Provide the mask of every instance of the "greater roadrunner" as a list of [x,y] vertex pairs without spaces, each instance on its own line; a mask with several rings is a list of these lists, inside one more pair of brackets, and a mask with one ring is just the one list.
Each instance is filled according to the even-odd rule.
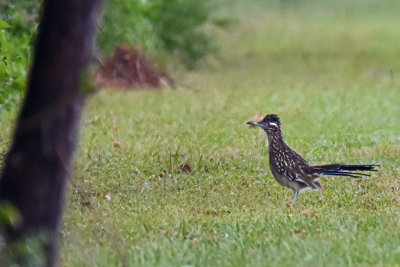
[[300,191],[311,189],[317,190],[323,188],[319,181],[320,176],[344,176],[356,178],[360,178],[371,175],[362,173],[356,171],[376,171],[379,169],[379,165],[352,165],[334,164],[314,166],[311,165],[296,152],[289,147],[284,141],[279,117],[275,114],[269,114],[260,121],[250,121],[246,123],[248,124],[261,127],[268,134],[269,152],[269,161],[271,171],[278,183],[293,190],[294,194],[293,202],[295,202]]

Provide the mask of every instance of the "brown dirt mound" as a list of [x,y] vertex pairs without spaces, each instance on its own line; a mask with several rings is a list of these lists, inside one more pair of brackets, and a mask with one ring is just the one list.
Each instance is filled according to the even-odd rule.
[[101,87],[131,89],[136,89],[143,88],[149,89],[162,88],[171,88],[175,87],[175,82],[168,74],[156,67],[155,63],[149,59],[142,53],[136,49],[123,46],[119,46],[115,48],[114,54],[111,58],[107,59],[97,72],[95,79],[97,85]]

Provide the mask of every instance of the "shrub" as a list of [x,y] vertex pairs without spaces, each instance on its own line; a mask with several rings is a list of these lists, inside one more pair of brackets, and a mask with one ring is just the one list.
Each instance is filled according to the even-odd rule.
[[118,43],[126,43],[135,45],[139,45],[146,50],[151,52],[162,49],[177,56],[190,66],[197,62],[206,55],[216,50],[216,44],[213,38],[205,33],[202,27],[210,19],[215,6],[212,5],[210,0],[196,1],[198,0],[151,0],[147,1],[143,0],[109,0],[105,7],[103,20],[100,27],[99,42],[100,48],[107,51]]

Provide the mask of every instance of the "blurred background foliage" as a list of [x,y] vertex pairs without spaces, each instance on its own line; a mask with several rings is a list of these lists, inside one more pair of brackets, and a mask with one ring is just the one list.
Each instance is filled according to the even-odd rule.
[[125,43],[138,46],[154,55],[162,51],[172,54],[180,59],[186,66],[191,68],[195,66],[204,56],[217,50],[217,45],[215,39],[209,34],[205,32],[203,26],[209,22],[214,22],[213,25],[221,26],[216,20],[212,20],[213,11],[216,10],[216,6],[215,1],[207,0],[203,1],[191,0],[152,0],[148,1],[142,0],[108,0],[103,11],[103,19],[100,24],[100,33],[98,37],[98,44],[101,50],[109,53],[117,43]]
[[[105,2],[102,18],[99,24],[99,30],[97,46],[97,56],[107,56],[111,54],[115,46],[119,44],[125,44],[137,47],[149,53],[156,61],[159,56],[159,61],[168,57],[175,57],[177,62],[187,68],[193,68],[207,55],[218,50],[216,40],[209,32],[204,31],[205,25],[225,26],[227,21],[214,19],[213,15],[217,6],[216,1],[206,0],[201,1],[193,0],[110,0]],[[19,0],[21,1],[0,0],[0,106],[1,110],[9,109],[19,102],[24,91],[28,67],[32,55],[31,51],[39,17],[41,1]]]
[[14,107],[20,100],[25,88],[27,71],[27,67],[31,57],[31,50],[33,42],[33,37],[37,27],[37,21],[40,6],[38,2],[34,1],[8,1],[0,0],[0,89],[0,111]]

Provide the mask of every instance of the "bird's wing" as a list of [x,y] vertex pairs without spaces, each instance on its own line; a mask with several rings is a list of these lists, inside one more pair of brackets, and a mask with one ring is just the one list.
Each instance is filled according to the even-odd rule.
[[309,167],[308,162],[304,159],[296,152],[287,147],[283,153],[275,154],[272,156],[271,160],[277,172],[281,175],[286,177],[292,181],[300,182],[312,188],[317,189],[313,182],[314,177],[308,175],[306,171]]
[[296,176],[295,181],[301,182],[314,189],[315,190],[316,190],[323,187],[321,185],[316,178],[319,177],[314,174],[309,172],[310,166],[310,164],[301,156],[295,151],[289,148],[289,157],[293,160],[291,161],[293,165],[291,169],[291,170]]

